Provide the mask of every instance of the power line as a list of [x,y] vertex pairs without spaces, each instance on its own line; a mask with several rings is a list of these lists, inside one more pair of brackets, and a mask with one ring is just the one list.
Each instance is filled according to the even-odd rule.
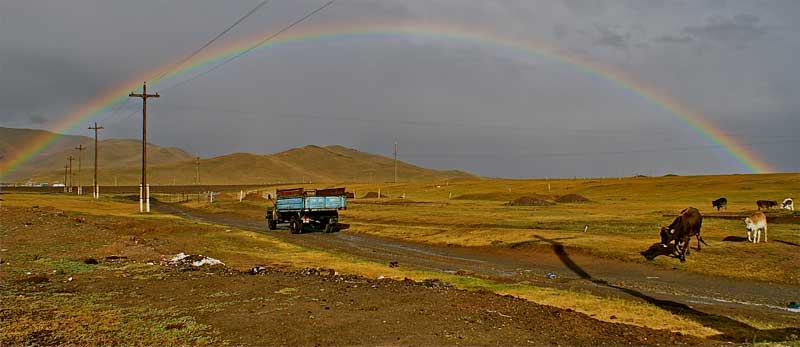
[[162,91],[173,89],[179,87],[208,74],[238,58],[248,53],[254,49],[270,41],[298,25],[322,11],[337,1],[335,0],[330,0],[330,1],[310,12],[266,38],[251,46],[245,50],[231,57],[216,65],[210,69],[200,73],[190,78],[163,89]]
[[[208,47],[235,27],[264,6],[270,1],[268,0],[264,0],[236,21],[203,45],[203,46],[193,52],[178,62],[171,66],[179,66],[185,62],[189,60],[198,54],[203,50]],[[169,73],[172,69],[167,69],[155,78],[157,80],[163,77]]]
[[[163,103],[158,106],[169,109],[200,111],[228,114],[236,114],[246,116],[255,116],[273,118],[300,119],[307,119],[343,122],[374,123],[389,123],[416,126],[429,127],[434,126],[451,128],[456,127],[472,128],[481,130],[490,129],[521,131],[564,132],[579,135],[584,134],[600,136],[609,136],[623,132],[626,138],[639,137],[668,136],[675,135],[672,131],[632,132],[627,129],[573,129],[566,127],[533,127],[509,124],[467,121],[424,120],[420,119],[376,119],[347,116],[321,115],[292,112],[286,113],[277,113],[261,111],[191,105],[180,105],[172,103]],[[773,139],[778,138],[800,138],[800,135],[794,135],[731,133],[724,134],[730,137],[738,137],[751,138],[756,135]]]
[[[270,0],[264,0],[255,7],[249,11],[233,23],[202,46],[170,67],[179,66],[192,58],[208,47],[234,28],[241,23],[247,18],[269,3]],[[112,116],[126,105],[129,99],[124,100],[126,101],[121,102],[113,109],[109,112],[107,117],[102,121],[107,121]],[[113,122],[118,123],[126,120],[137,112],[133,111],[118,121]],[[159,79],[163,77],[171,71],[171,69],[167,69],[156,77],[154,79]]]
[[[515,157],[520,160],[528,160],[550,158],[579,157],[590,157],[606,155],[617,155],[637,153],[648,153],[671,152],[724,149],[723,145],[699,145],[697,146],[690,146],[666,148],[635,149],[629,150],[605,151],[566,152],[534,153],[530,155],[523,154]],[[497,153],[477,153],[471,152],[469,153],[426,154],[418,155],[408,155],[412,157],[419,158],[437,159],[442,158],[452,159],[455,157],[489,157],[496,158],[502,156]],[[746,145],[769,145],[795,143],[800,143],[800,140],[783,140],[779,141],[759,141],[744,143]]]

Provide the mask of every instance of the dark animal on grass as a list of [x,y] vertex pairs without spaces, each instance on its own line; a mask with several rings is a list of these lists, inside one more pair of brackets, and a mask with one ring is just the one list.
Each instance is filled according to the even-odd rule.
[[769,209],[777,206],[779,204],[775,201],[769,200],[757,200],[757,202],[758,210],[767,209]]
[[681,262],[685,262],[685,257],[689,252],[690,237],[695,236],[698,241],[698,250],[702,250],[700,243],[707,244],[700,235],[702,224],[702,216],[696,208],[690,207],[683,210],[679,216],[668,226],[662,227],[660,231],[661,243],[663,247],[669,247],[670,242],[674,241],[677,254]]
[[718,211],[722,208],[728,209],[727,208],[727,204],[728,202],[726,198],[724,197],[722,197],[713,201],[712,202],[712,207],[715,207],[717,210]]

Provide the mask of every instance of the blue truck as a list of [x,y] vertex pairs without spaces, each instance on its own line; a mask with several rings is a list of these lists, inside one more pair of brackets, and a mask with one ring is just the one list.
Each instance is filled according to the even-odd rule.
[[279,223],[288,223],[289,230],[294,234],[299,234],[305,230],[312,229],[322,230],[327,233],[338,230],[338,224],[339,218],[338,211],[346,209],[346,195],[345,188],[340,188],[313,190],[307,190],[303,188],[295,188],[291,189],[277,189],[273,207],[268,208],[266,216],[268,230],[276,230]]

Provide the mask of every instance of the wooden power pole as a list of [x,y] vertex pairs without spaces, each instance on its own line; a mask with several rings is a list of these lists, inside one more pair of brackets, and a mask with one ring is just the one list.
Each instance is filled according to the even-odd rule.
[[69,164],[68,168],[69,172],[69,185],[68,192],[72,192],[73,186],[73,179],[72,166],[72,162],[75,158],[71,156],[69,156],[68,159]]
[[98,172],[98,130],[104,129],[104,127],[100,126],[95,122],[93,127],[87,128],[90,130],[94,130],[94,162],[93,185],[93,199],[99,199],[99,186],[97,174]]
[[65,163],[64,170],[64,191],[65,193],[68,192],[69,181],[68,180],[68,172],[69,166],[66,164]]
[[196,157],[196,164],[195,162],[196,169],[196,185],[200,185],[200,170],[199,172],[200,164],[200,156]]
[[398,172],[397,162],[398,150],[397,152],[398,147],[398,143],[396,141],[394,144],[394,183],[397,183],[398,177]]
[[82,195],[82,185],[81,181],[82,167],[82,151],[86,149],[86,147],[83,147],[80,143],[79,146],[75,148],[79,152],[78,155],[78,168],[77,191],[77,195]]
[[142,99],[143,103],[143,110],[142,155],[142,168],[140,194],[140,212],[150,212],[149,187],[147,184],[146,159],[146,146],[147,142],[146,138],[147,122],[147,98],[159,98],[160,96],[158,93],[154,94],[147,94],[146,86],[146,82],[144,82],[142,92],[141,94],[131,92],[128,97],[137,97]]

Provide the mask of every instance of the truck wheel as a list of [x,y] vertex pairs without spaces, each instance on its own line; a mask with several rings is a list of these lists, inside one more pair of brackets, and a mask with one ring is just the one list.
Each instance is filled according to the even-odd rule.
[[325,233],[331,233],[335,230],[335,226],[334,225],[329,223],[330,224],[326,224],[324,230]]
[[271,230],[276,230],[277,228],[277,221],[276,221],[272,219],[268,219],[268,229]]
[[294,216],[293,216],[290,221],[289,227],[292,234],[300,234],[302,230],[302,225],[298,217]]

